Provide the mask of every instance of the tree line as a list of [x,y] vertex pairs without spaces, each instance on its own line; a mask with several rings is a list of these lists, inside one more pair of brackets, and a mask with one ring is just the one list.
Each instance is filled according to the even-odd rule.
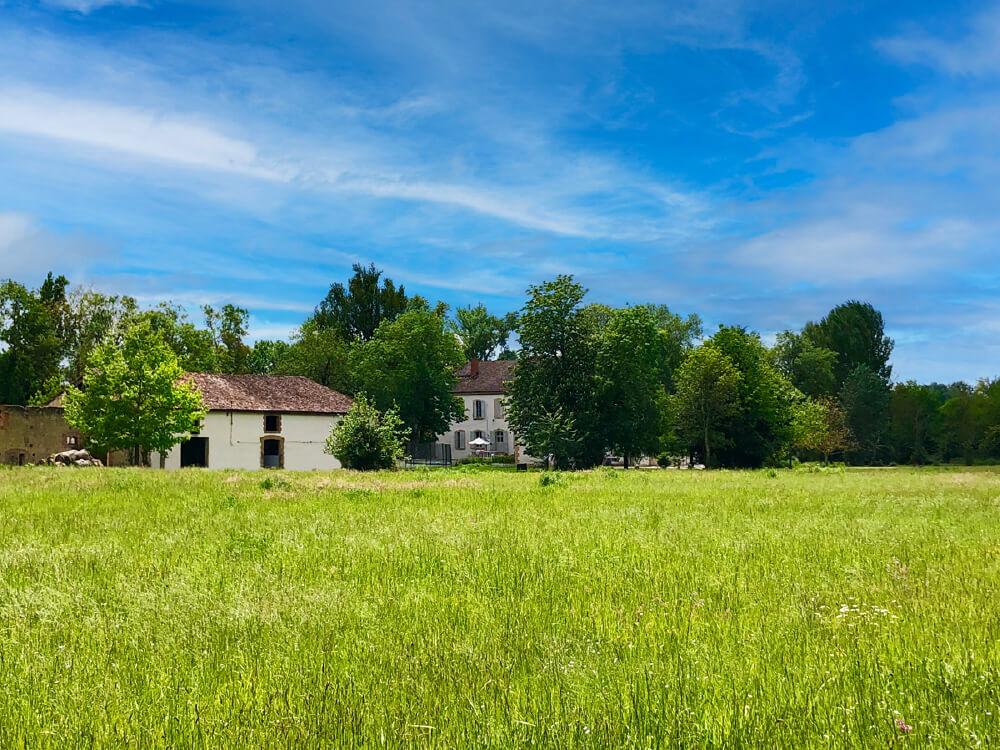
[[568,275],[529,288],[522,310],[494,316],[481,304],[454,310],[408,293],[372,265],[355,265],[351,279],[334,285],[289,340],[261,340],[247,344],[249,313],[236,305],[202,306],[199,324],[181,306],[167,302],[142,309],[133,298],[70,287],[66,277],[49,275],[36,290],[9,279],[0,286],[0,403],[42,405],[66,390],[100,387],[94,377],[95,364],[102,373],[127,370],[126,354],[148,369],[172,360],[175,371],[302,375],[349,395],[365,394],[365,408],[393,413],[408,440],[432,441],[463,415],[461,401],[452,395],[456,369],[467,359],[516,358],[515,378],[510,387],[508,418],[528,454],[549,457],[562,468],[598,465],[608,452],[627,458],[657,454],[663,462],[687,458],[712,466],[753,467],[799,459],[843,460],[853,463],[988,461],[1000,459],[1000,380],[947,384],[892,383],[892,341],[886,334],[882,315],[869,304],[853,300],[837,306],[819,321],[779,334],[773,347],[743,326],[722,326],[707,336],[698,315],[679,316],[664,305],[633,305],[617,308],[586,302],[587,291]]

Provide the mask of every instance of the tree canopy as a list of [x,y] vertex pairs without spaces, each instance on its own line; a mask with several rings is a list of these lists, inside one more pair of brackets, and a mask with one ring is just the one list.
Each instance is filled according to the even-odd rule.
[[373,263],[366,267],[360,264],[353,264],[354,274],[346,285],[339,282],[333,284],[327,295],[317,307],[312,319],[318,329],[330,329],[336,331],[346,342],[356,338],[365,341],[372,339],[381,323],[393,321],[407,309],[408,298],[402,285],[397,288],[391,279],[382,279],[382,273]]

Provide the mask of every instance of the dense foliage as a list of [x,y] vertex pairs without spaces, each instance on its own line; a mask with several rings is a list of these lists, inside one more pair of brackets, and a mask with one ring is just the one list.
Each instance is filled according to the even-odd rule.
[[108,340],[95,349],[84,377],[82,390],[72,386],[65,392],[66,421],[84,434],[87,444],[99,451],[129,450],[134,463],[146,462],[151,451],[165,452],[182,440],[184,434],[193,430],[204,415],[201,394],[188,383],[182,381],[183,372],[176,357],[157,332],[146,321],[130,328],[119,345]]
[[349,412],[333,428],[326,442],[325,452],[337,458],[345,468],[363,471],[394,469],[404,455],[405,432],[402,420],[393,408],[380,413],[364,394],[359,394],[354,400]]
[[[494,315],[481,303],[449,311],[406,292],[374,266],[356,265],[347,283],[335,282],[314,312],[286,340],[248,340],[249,312],[235,305],[201,308],[201,325],[179,305],[165,302],[143,310],[133,298],[68,287],[67,278],[50,274],[36,290],[11,280],[0,284],[0,403],[43,405],[72,386],[81,387],[97,350],[105,343],[120,347],[132,328],[142,326],[156,333],[176,358],[181,371],[302,375],[348,395],[367,393],[380,411],[397,407],[412,440],[434,441],[462,411],[452,396],[456,368],[467,359],[516,358],[508,417],[527,455],[550,457],[559,466],[581,468],[598,464],[610,453],[627,459],[643,455],[664,456],[667,463],[689,460],[717,466],[746,467],[783,463],[794,457],[870,464],[992,461],[1000,459],[1000,379],[944,385],[892,381],[892,342],[881,315],[871,304],[853,300],[837,306],[820,320],[779,334],[769,349],[757,334],[738,326],[722,326],[706,340],[699,316],[680,317],[664,305],[635,305],[619,308],[588,302],[585,289],[567,275],[529,288],[523,310]],[[713,371],[705,363],[718,359],[724,369]]]

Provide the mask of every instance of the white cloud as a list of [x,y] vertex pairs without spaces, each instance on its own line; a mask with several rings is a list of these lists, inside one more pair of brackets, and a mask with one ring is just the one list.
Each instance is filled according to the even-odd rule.
[[73,235],[58,234],[39,225],[32,216],[21,212],[0,211],[0,279],[15,278],[24,283],[36,283],[50,270],[57,274],[82,276],[98,261],[109,255],[108,249],[91,239]]
[[903,64],[933,67],[951,75],[964,76],[994,75],[1000,73],[1000,7],[994,7],[974,17],[966,34],[957,39],[944,39],[920,30],[878,41],[877,47],[885,54]]
[[113,6],[128,6],[130,7],[140,5],[139,0],[43,0],[45,5],[49,6],[78,12],[85,15],[104,7]]

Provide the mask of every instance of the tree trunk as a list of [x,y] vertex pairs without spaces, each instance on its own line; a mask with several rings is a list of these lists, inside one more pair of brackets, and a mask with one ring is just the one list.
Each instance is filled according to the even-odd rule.
[[710,454],[709,433],[707,425],[704,430],[705,458],[705,467],[707,470],[710,466]]
[[624,461],[623,466],[624,470],[627,470],[629,467],[629,457],[627,453],[624,457]]

